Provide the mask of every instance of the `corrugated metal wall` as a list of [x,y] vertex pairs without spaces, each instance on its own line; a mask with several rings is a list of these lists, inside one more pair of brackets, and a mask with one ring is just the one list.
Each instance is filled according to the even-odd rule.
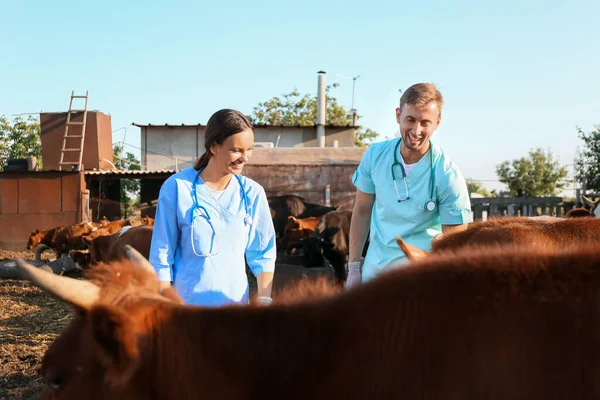
[[0,173],[0,248],[12,250],[24,249],[26,245],[30,232],[36,229],[45,230],[60,225],[70,225],[80,222],[82,218],[81,207],[82,191],[85,187],[82,173],[41,172],[29,172],[25,173]]

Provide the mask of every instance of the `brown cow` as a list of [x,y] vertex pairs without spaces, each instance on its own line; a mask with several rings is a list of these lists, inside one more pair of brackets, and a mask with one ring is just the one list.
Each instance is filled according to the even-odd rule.
[[124,246],[127,245],[131,246],[147,259],[149,258],[150,248],[153,231],[153,225],[141,225],[139,226],[132,227],[119,233],[114,237],[109,249],[105,261],[108,262],[118,260],[125,258]]
[[585,208],[581,207],[577,208],[574,208],[565,213],[565,218],[573,218],[590,217],[594,217],[594,214],[589,210]]
[[[339,283],[344,283],[347,276],[346,260],[349,252],[349,235],[352,211],[333,211],[322,216],[314,232],[309,237],[298,240],[294,247],[301,250],[306,260],[308,266],[319,267],[323,265],[327,259],[335,271],[337,279]],[[365,254],[368,248],[368,240],[362,253]]]
[[331,211],[335,211],[338,207],[331,207],[309,202],[297,195],[284,195],[282,196],[269,196],[268,201],[276,234],[279,238],[283,233],[289,216],[293,216],[299,218],[304,218],[321,216]]
[[29,250],[31,250],[41,243],[49,247],[55,249],[58,255],[58,250],[55,245],[55,240],[57,235],[60,230],[65,228],[66,226],[62,225],[48,230],[42,231],[38,229],[31,232],[28,241],[26,248]]
[[[440,239],[432,241],[431,249],[432,253],[448,250],[455,250],[462,247],[475,245],[504,244],[514,243],[534,247],[560,247],[576,245],[587,242],[600,242],[600,219],[575,218],[565,219],[558,218],[538,219],[526,217],[500,217],[471,223],[466,230],[442,235]],[[421,258],[429,254],[403,241],[399,236],[397,242],[410,261]]]
[[122,229],[124,224],[126,220],[124,219],[113,221],[109,223],[109,224],[86,235],[88,239],[92,240],[100,236],[104,236],[113,234],[117,232]]
[[585,196],[581,196],[583,201],[585,205],[595,217],[600,217],[600,197],[595,200],[593,200]]
[[292,245],[296,243],[299,239],[310,236],[311,233],[314,232],[318,224],[322,217],[295,218],[294,216],[288,216],[288,222],[279,241],[279,245],[281,249],[289,250]]
[[154,219],[150,217],[147,216],[143,217],[139,217],[133,216],[124,220],[123,225],[124,226],[131,226],[136,227],[134,226],[149,225],[154,225]]
[[92,264],[105,263],[123,258],[123,246],[127,244],[133,247],[145,257],[148,258],[153,230],[153,226],[149,225],[141,225],[133,227],[126,227],[115,233],[108,235],[101,235],[91,239],[92,234],[83,238],[88,244],[90,251],[90,261]]
[[98,230],[97,223],[86,222],[73,225],[64,228],[57,232],[54,241],[55,248],[58,249],[58,255],[62,255],[64,253],[68,253],[69,250],[86,249],[87,245],[82,237]]
[[113,235],[118,235],[118,233],[113,234],[96,236],[95,238],[91,238],[91,235],[84,236],[83,239],[87,244],[89,249],[89,264],[95,264],[104,262],[106,256],[108,252],[113,241]]
[[212,308],[185,306],[170,300],[172,291],[159,295],[156,274],[149,264],[114,263],[97,269],[90,282],[55,275],[18,261],[19,269],[24,276],[78,310],[69,326],[53,341],[42,360],[43,398],[59,400],[84,399],[154,399],[287,400],[442,399],[551,399],[596,398],[600,390],[600,309],[597,302],[600,291],[600,249],[597,243],[574,249],[546,249],[508,246],[432,257],[405,268],[383,273],[372,281],[330,297],[272,306],[231,306]]

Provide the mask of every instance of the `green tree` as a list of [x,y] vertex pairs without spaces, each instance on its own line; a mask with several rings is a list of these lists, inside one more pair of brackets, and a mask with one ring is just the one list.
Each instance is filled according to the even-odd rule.
[[485,197],[492,197],[492,194],[485,188],[481,182],[473,179],[467,178],[466,181],[467,186],[469,190],[469,192],[476,193],[483,195]]
[[567,184],[567,169],[563,167],[554,158],[550,151],[545,152],[539,147],[534,150],[530,150],[528,157],[523,157],[510,161],[506,161],[496,166],[496,172],[499,178],[500,182],[507,184],[511,196],[526,197],[532,197],[553,196]]
[[9,159],[15,159],[33,156],[37,157],[39,165],[41,165],[41,146],[40,125],[39,120],[31,116],[26,119],[17,116],[11,123],[6,116],[0,116],[0,170],[6,166]]
[[[124,218],[133,213],[133,208],[139,203],[140,189],[140,181],[136,179],[120,179],[120,193],[121,213]],[[123,155],[123,148],[119,143],[113,145],[113,163],[118,170],[140,170],[141,168],[140,162],[133,153],[127,152]]]
[[595,193],[600,193],[600,125],[596,125],[591,132],[587,133],[578,127],[578,136],[584,143],[583,150],[578,152],[575,162],[576,171],[575,176],[578,181],[582,183],[585,183],[586,191],[592,191]]
[[[280,97],[274,97],[255,106],[252,113],[249,117],[254,124],[282,125],[287,126],[314,126],[316,121],[317,113],[317,97],[306,94],[302,95],[296,88],[293,91]],[[337,87],[338,83],[326,86],[326,124],[344,126],[352,124],[352,114],[337,102],[336,98],[330,95],[331,89]],[[355,146],[362,147],[369,146],[378,135],[375,131],[359,127],[356,129]]]

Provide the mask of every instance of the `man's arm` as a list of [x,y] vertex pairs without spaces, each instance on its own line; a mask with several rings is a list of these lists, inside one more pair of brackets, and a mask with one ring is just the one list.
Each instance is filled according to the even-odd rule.
[[363,192],[357,188],[356,194],[355,203],[352,215],[349,236],[349,262],[360,262],[364,246],[366,242],[370,227],[371,221],[372,210],[375,198],[375,195]]

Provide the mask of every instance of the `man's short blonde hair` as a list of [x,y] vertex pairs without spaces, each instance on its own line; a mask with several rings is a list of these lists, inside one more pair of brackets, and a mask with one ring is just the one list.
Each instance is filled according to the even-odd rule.
[[440,114],[441,115],[443,104],[443,97],[441,93],[433,83],[418,83],[409,87],[402,95],[400,99],[400,111],[402,112],[404,104],[407,104],[419,108],[423,107],[433,101],[437,102]]

